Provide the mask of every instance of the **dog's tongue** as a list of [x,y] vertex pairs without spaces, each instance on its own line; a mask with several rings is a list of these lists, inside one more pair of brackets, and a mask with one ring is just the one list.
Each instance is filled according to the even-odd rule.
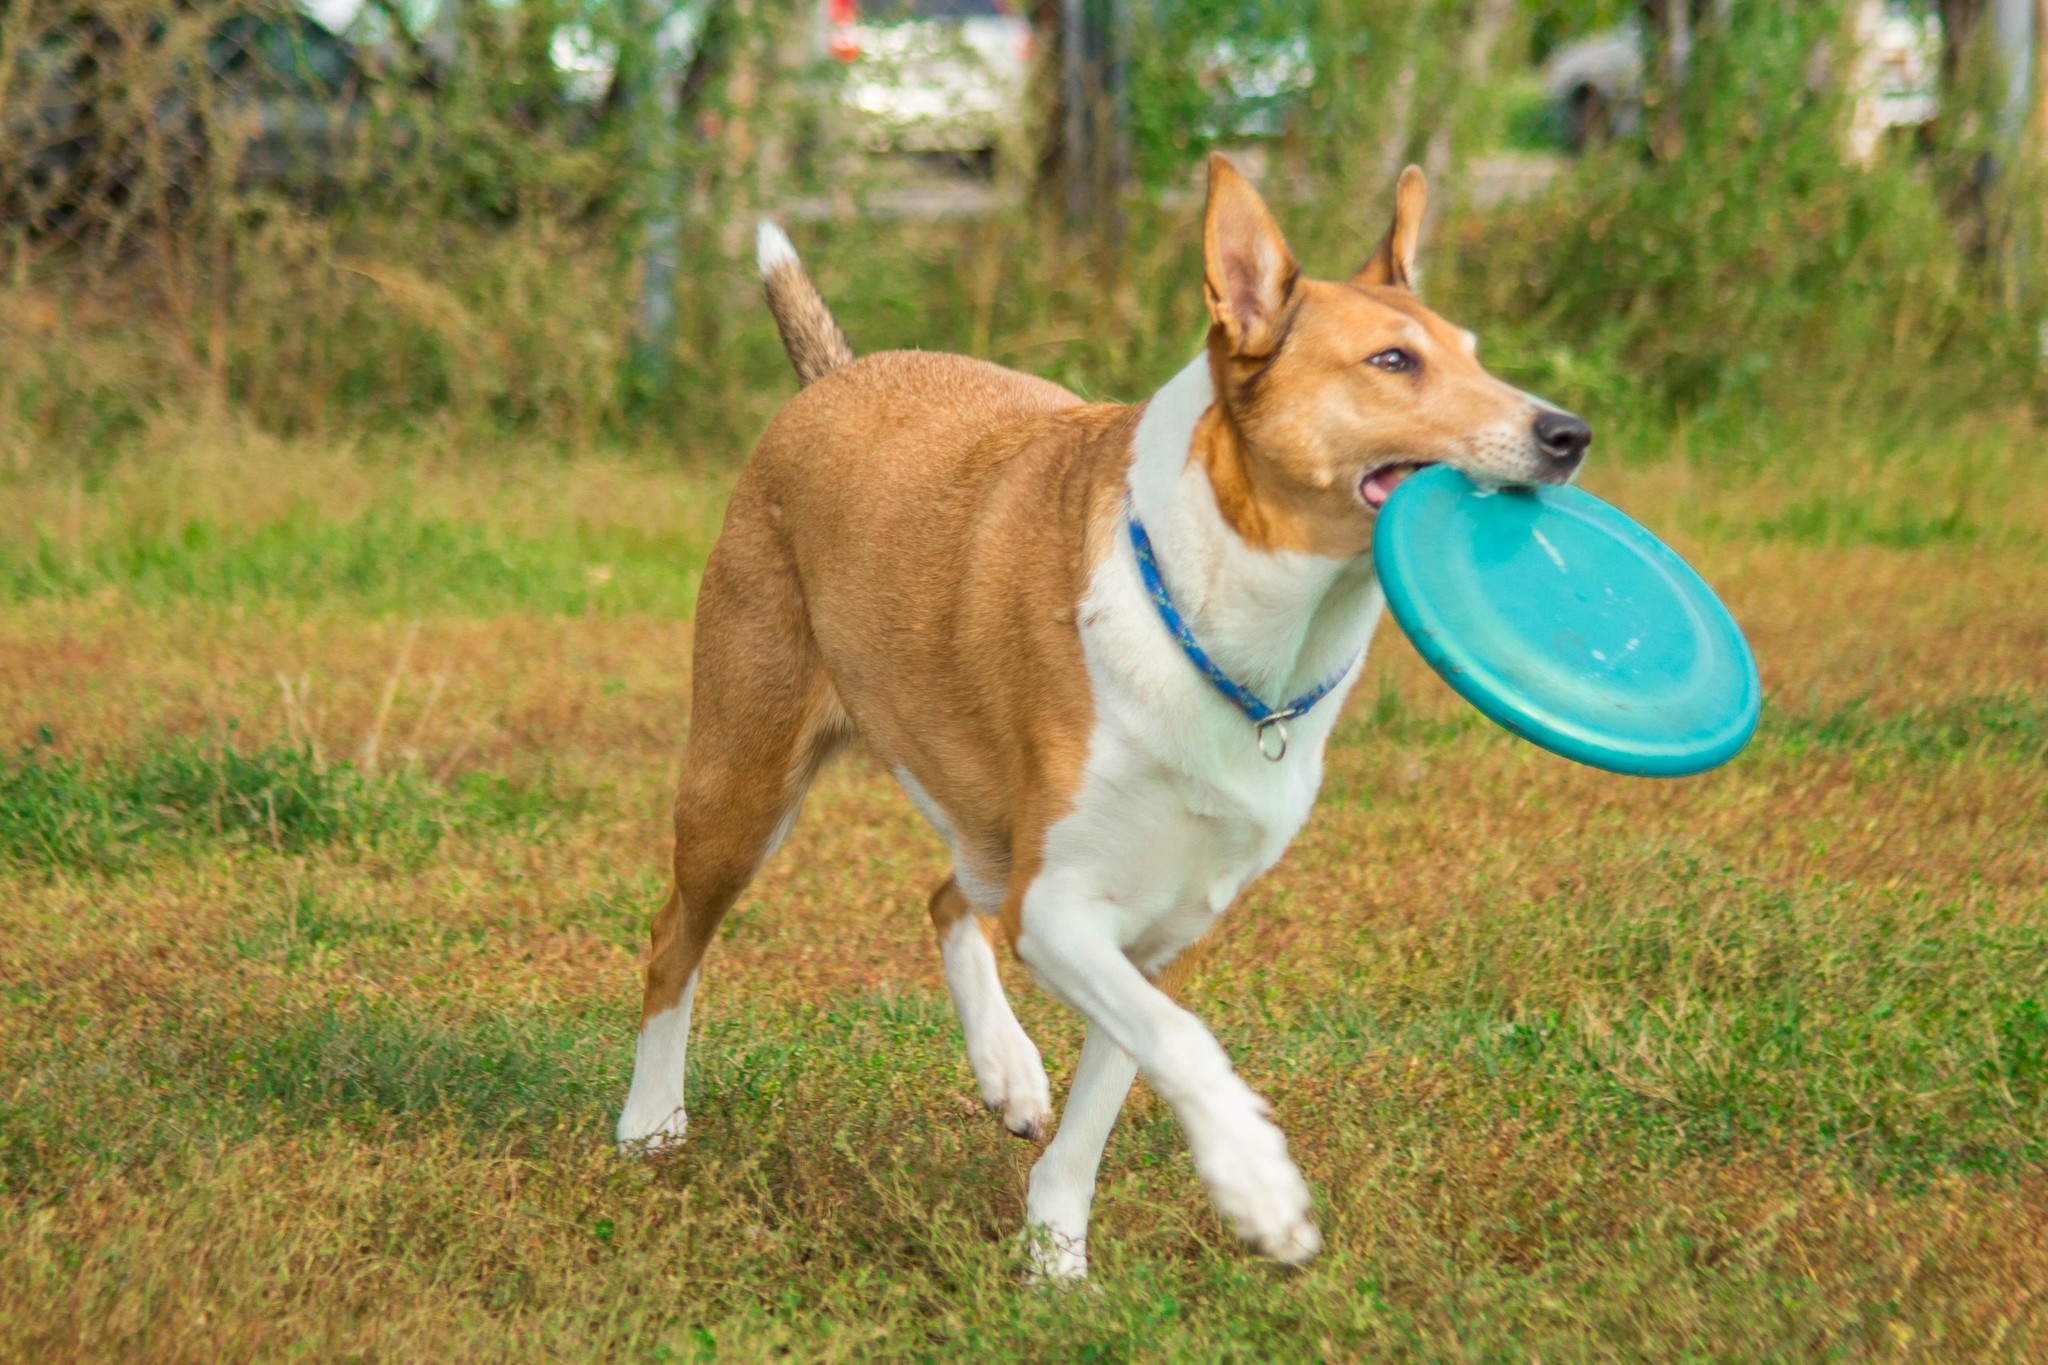
[[1363,494],[1368,505],[1376,509],[1384,505],[1396,487],[1414,471],[1414,465],[1399,465],[1376,471],[1363,483]]

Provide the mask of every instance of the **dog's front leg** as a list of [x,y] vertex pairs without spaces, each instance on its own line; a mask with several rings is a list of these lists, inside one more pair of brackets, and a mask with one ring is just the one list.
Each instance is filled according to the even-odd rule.
[[1066,1107],[1055,1138],[1032,1169],[1029,1182],[1026,1234],[1036,1275],[1047,1280],[1077,1280],[1087,1274],[1086,1235],[1100,1161],[1115,1122],[1138,1070],[1134,1059],[1098,1026],[1087,1031]]
[[[1261,1253],[1289,1263],[1305,1263],[1320,1249],[1321,1239],[1310,1217],[1310,1195],[1263,1100],[1236,1075],[1225,1052],[1201,1022],[1148,980],[1125,955],[1106,927],[1116,922],[1116,907],[1070,898],[1042,877],[1025,896],[1016,951],[1044,985],[1090,1020],[1089,1047],[1099,1034],[1127,1053],[1180,1120],[1189,1138],[1196,1167],[1224,1218]],[[1047,1219],[1049,1231],[1060,1232],[1078,1223],[1085,1234],[1086,1205],[1057,1204],[1058,1174],[1079,1175],[1079,1153],[1092,1149],[1099,1155],[1100,1144],[1085,1127],[1048,1177],[1044,1205],[1039,1204],[1039,1181],[1034,1171],[1031,1209],[1064,1216],[1065,1228]],[[1084,1049],[1083,1073],[1076,1076],[1077,1099],[1088,1101],[1087,1117],[1106,1131],[1116,1107],[1104,1101],[1108,1119],[1093,1114],[1093,1103],[1119,1076],[1111,1060],[1098,1061],[1090,1078]],[[1063,1142],[1072,1116],[1061,1126]],[[1082,1093],[1083,1078],[1093,1083]]]

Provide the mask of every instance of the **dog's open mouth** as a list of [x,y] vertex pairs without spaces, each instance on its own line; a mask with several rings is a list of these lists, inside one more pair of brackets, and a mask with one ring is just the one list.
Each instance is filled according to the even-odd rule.
[[1382,507],[1402,481],[1412,474],[1434,462],[1399,462],[1381,466],[1368,473],[1360,484],[1361,494],[1368,506],[1375,509]]

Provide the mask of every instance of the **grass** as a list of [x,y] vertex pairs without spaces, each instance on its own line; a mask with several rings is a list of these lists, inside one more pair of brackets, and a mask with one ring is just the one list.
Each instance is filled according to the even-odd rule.
[[701,546],[673,537],[577,534],[547,539],[500,534],[441,518],[421,517],[398,505],[386,505],[346,521],[327,521],[303,506],[276,522],[249,529],[191,520],[162,535],[140,535],[104,542],[74,554],[48,535],[0,559],[0,591],[14,598],[82,596],[110,586],[151,604],[192,597],[228,602],[264,599],[315,601],[337,596],[355,599],[371,610],[608,612],[688,612],[701,568]]
[[[630,1067],[635,961],[660,890],[664,806],[687,716],[688,607],[726,481],[650,458],[514,451],[486,462],[165,427],[152,455],[82,479],[19,479],[0,503],[0,1086],[0,1357],[826,1359],[2040,1358],[2048,1330],[2048,570],[2037,535],[2048,514],[2022,438],[1730,464],[1650,449],[1597,466],[1590,484],[1671,537],[1729,600],[1757,646],[1770,699],[1758,740],[1727,769],[1684,783],[1623,781],[1548,758],[1476,719],[1387,633],[1337,735],[1324,799],[1298,846],[1227,918],[1189,997],[1276,1110],[1316,1192],[1329,1251],[1300,1274],[1250,1260],[1209,1212],[1175,1122],[1141,1086],[1106,1158],[1088,1293],[1026,1291],[1013,1243],[1032,1151],[979,1110],[922,911],[944,858],[884,776],[858,755],[827,773],[796,832],[727,922],[710,963],[689,1084],[692,1133],[673,1158],[621,1162],[606,1140]],[[1006,962],[1015,1001],[1063,1090],[1080,1031]]]
[[56,737],[46,728],[12,761],[0,760],[0,859],[67,872],[100,873],[127,869],[203,847],[262,848],[284,855],[324,845],[361,851],[393,852],[413,862],[429,855],[451,824],[511,825],[551,810],[573,809],[573,796],[473,772],[450,786],[422,778],[409,767],[387,774],[363,771],[350,762],[327,763],[311,743],[273,743],[247,755],[223,742],[209,748],[190,740],[174,740],[119,767],[93,767],[48,750]]

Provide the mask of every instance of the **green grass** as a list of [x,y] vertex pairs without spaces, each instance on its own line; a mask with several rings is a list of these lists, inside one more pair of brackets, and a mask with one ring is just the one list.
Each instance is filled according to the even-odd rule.
[[225,742],[181,741],[151,750],[128,762],[88,765],[47,748],[54,738],[45,727],[37,743],[0,762],[0,860],[83,873],[119,871],[208,845],[297,853],[321,845],[390,853],[411,861],[426,857],[452,825],[510,825],[574,806],[575,798],[484,774],[471,774],[448,787],[403,770],[368,775],[349,762],[326,763],[309,744],[270,744],[245,754]]
[[[1879,1184],[1922,1182],[1958,1171],[2016,1174],[2048,1159],[2048,1018],[2048,927],[1986,925],[1984,907],[1824,882],[1788,891],[1680,861],[1620,878],[1593,867],[1580,894],[1521,906],[1469,907],[1434,944],[1421,945],[1406,980],[1370,958],[1355,978],[1358,994],[1315,1010],[1277,1044],[1293,1064],[1332,1069],[1382,1052],[1476,1072],[1504,1117],[1655,1164],[1768,1147],[1793,1150]],[[1400,999],[1385,999],[1390,975]]]
[[1762,733],[1797,754],[1813,751],[1880,755],[1929,762],[1958,761],[2048,763],[2048,702],[2038,695],[2014,694],[1961,698],[1935,706],[1886,715],[1874,714],[1862,697],[1833,708],[1796,709],[1781,698],[1770,710]]
[[1906,550],[1941,544],[1970,545],[1986,533],[1962,506],[1932,515],[1905,512],[1886,517],[1865,502],[1838,498],[1813,498],[1788,507],[1781,514],[1763,519],[1756,528],[1757,537],[1768,541],[1781,539],[1801,544],[1841,546],[1870,545]]
[[[685,486],[654,463],[517,461],[492,469],[292,460],[245,451],[230,505],[210,513],[175,479],[24,488],[15,516],[75,578],[21,590],[0,620],[0,713],[20,718],[0,770],[0,1358],[765,1359],[1091,1360],[2037,1358],[2047,1349],[2048,1072],[2048,568],[2017,532],[2039,503],[2015,456],[1960,464],[1929,505],[1981,508],[1974,538],[1765,533],[1817,498],[1905,508],[1938,454],[1734,480],[1678,458],[1605,470],[1603,490],[1674,537],[1745,621],[1770,692],[1759,738],[1729,767],[1689,782],[1631,782],[1553,760],[1475,717],[1388,634],[1337,732],[1322,804],[1294,851],[1227,916],[1186,997],[1273,1106],[1314,1191],[1327,1251],[1301,1273],[1252,1259],[1212,1216],[1175,1119],[1141,1085],[1108,1149],[1084,1293],[1027,1290],[1015,1238],[1033,1149],[979,1107],[922,908],[944,860],[883,774],[857,756],[824,777],[795,833],[725,924],[708,965],[688,1083],[690,1136],[662,1160],[621,1161],[609,1144],[636,1028],[635,963],[661,883],[667,793],[687,720],[687,594],[717,518],[716,481]],[[1006,962],[1012,997],[1063,1095],[1080,1028]],[[603,553],[618,606],[582,597],[573,575]],[[385,736],[377,773],[357,758],[369,733]]]
[[[1862,1181],[1913,1188],[1958,1172],[2015,1176],[2048,1158],[2048,926],[1990,924],[1986,906],[1827,882],[1786,891],[1676,860],[1653,869],[1591,867],[1574,894],[1523,905],[1461,904],[1427,943],[1395,939],[1325,963],[1336,991],[1303,1000],[1204,998],[1202,1010],[1236,1055],[1258,1057],[1283,1078],[1417,1065],[1484,1096],[1502,1120],[1656,1168],[1775,1146],[1836,1167]],[[453,993],[398,1006],[372,1001],[259,1020],[219,1018],[185,1000],[141,1047],[38,1067],[35,1046],[17,1057],[48,1077],[82,1068],[99,1077],[108,1102],[132,1085],[146,1087],[179,1133],[246,1139],[267,1131],[346,1125],[364,1132],[456,1133],[494,1142],[571,1126],[599,1143],[627,1076],[621,1011],[584,1004],[498,1012]],[[766,1002],[709,1025],[691,1085],[692,1109],[737,1132],[769,1121],[766,1110],[822,1073],[857,1089],[884,1075],[911,1094],[961,1083],[944,996],[925,989],[909,996]],[[345,914],[304,889],[248,932],[232,935],[222,971],[259,963],[298,975],[369,952],[432,955],[451,937],[405,919]],[[1390,1132],[1437,1123],[1392,1102],[1371,1123]]]
[[73,550],[46,534],[19,548],[0,548],[0,599],[70,598],[112,589],[148,605],[194,599],[225,604],[275,601],[299,604],[344,603],[363,610],[487,615],[515,611],[561,614],[689,613],[701,572],[703,546],[695,536],[638,532],[632,528],[573,526],[556,535],[529,535],[456,521],[388,503],[343,521],[324,517],[302,504],[280,519],[248,527],[193,519],[157,535],[122,534]]

